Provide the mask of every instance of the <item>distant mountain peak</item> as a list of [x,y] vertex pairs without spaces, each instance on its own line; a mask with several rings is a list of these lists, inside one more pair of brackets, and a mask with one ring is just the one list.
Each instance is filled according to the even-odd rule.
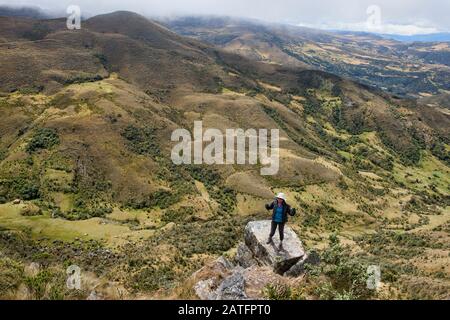
[[383,38],[395,40],[403,42],[450,42],[450,32],[443,32],[441,33],[424,34],[414,35],[401,35],[383,34],[379,36],[383,37]]

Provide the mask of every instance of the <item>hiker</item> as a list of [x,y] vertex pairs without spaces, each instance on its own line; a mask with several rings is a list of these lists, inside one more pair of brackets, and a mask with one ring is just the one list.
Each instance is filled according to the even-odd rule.
[[284,193],[279,193],[271,204],[266,204],[266,210],[273,210],[272,219],[271,229],[269,237],[267,244],[274,244],[272,239],[275,234],[277,227],[279,232],[280,240],[279,250],[283,250],[284,231],[284,227],[288,219],[288,215],[294,216],[296,213],[296,209],[287,204],[286,197]]

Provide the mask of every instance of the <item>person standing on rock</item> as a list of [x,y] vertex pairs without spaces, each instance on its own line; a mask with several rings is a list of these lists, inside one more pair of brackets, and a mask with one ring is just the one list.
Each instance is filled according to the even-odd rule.
[[277,227],[279,232],[280,240],[279,250],[283,250],[284,230],[285,225],[288,220],[288,215],[294,216],[296,213],[296,209],[287,204],[286,197],[284,193],[279,193],[273,202],[265,206],[267,210],[273,210],[272,217],[272,221],[270,234],[268,239],[267,244],[273,244],[273,237],[275,234]]

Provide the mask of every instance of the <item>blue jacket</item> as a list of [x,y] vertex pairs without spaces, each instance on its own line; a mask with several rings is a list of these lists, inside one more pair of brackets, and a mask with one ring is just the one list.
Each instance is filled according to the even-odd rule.
[[[284,201],[283,202],[283,211],[282,215],[283,219],[283,223],[286,223],[288,220],[288,215],[295,215],[295,209],[294,209]],[[267,210],[273,210],[272,217],[273,222],[275,219],[276,211],[278,204],[277,200],[275,200],[270,204],[266,204],[266,206],[265,206]]]

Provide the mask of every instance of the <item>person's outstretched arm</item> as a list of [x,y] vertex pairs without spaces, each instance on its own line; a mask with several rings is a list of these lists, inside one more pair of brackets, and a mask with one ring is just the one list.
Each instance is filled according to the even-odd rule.
[[266,210],[272,210],[274,207],[274,202],[269,203],[271,204],[266,204],[265,206]]

